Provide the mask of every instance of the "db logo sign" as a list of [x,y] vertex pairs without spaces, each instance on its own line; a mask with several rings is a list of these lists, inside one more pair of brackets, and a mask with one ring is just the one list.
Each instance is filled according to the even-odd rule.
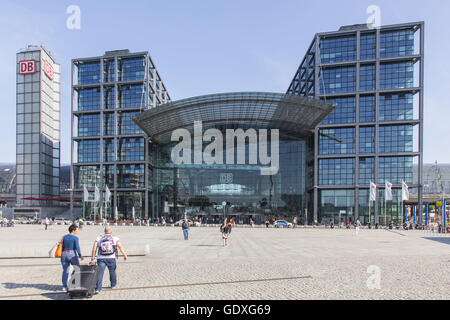
[[35,73],[35,61],[33,60],[24,60],[19,62],[19,74],[31,74]]
[[54,77],[53,72],[53,68],[50,63],[46,60],[45,59],[44,71],[46,75],[47,75],[49,79],[53,80]]

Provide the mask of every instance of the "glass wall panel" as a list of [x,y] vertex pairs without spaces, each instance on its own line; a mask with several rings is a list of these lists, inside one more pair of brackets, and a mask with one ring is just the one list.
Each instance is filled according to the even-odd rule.
[[353,185],[355,181],[355,158],[342,158],[340,159],[319,159],[319,185]]
[[413,119],[414,107],[414,96],[409,93],[401,93],[399,94],[380,94],[380,98],[379,117],[380,121],[406,120],[410,120]]
[[336,103],[337,105],[336,109],[331,112],[322,122],[321,124],[331,124],[354,123],[356,120],[356,97],[343,97],[339,98],[327,99],[327,102]]
[[339,67],[322,69],[319,81],[320,87],[320,94],[326,94],[343,93],[354,92],[356,89],[356,68],[352,66],[348,67]]
[[117,184],[118,188],[142,188],[145,186],[144,165],[142,164],[132,164],[128,165],[117,165]]
[[393,57],[413,55],[414,53],[414,31],[411,29],[406,29],[402,30],[389,31],[381,32],[380,39],[380,54],[381,58]]
[[78,142],[78,162],[99,162],[100,160],[100,140],[83,140]]
[[380,90],[391,89],[397,89],[412,88],[414,85],[414,66],[412,62],[395,62],[391,63],[384,63],[380,65]]
[[81,63],[78,67],[78,83],[79,85],[90,84],[99,83],[100,81],[100,62],[89,62],[87,63]]
[[362,60],[375,59],[376,57],[376,34],[374,33],[361,33],[360,48],[360,59]]
[[375,96],[371,95],[366,95],[368,96],[360,96],[360,100],[359,121],[362,122],[374,122],[375,120]]
[[80,137],[95,136],[99,136],[100,134],[100,114],[87,114],[85,115],[80,115],[78,118],[78,136]]
[[359,152],[362,153],[375,153],[375,128],[373,127],[360,127],[359,146]]
[[100,88],[91,88],[87,89],[80,89],[78,92],[78,111],[100,110]]
[[352,35],[353,36],[341,36],[337,37],[333,36],[327,37],[323,37],[320,41],[320,52],[321,64],[346,61],[352,61],[356,60],[356,36]]
[[382,153],[411,152],[413,152],[413,126],[409,125],[402,125],[398,126],[379,126],[379,152]]
[[351,154],[355,153],[355,128],[338,128],[334,129],[320,129],[319,146],[319,155],[342,154]]
[[341,223],[345,223],[345,221],[354,222],[355,202],[355,197],[354,190],[320,190],[320,195],[319,218],[318,224],[329,224],[332,220],[336,224]]
[[386,180],[394,184],[401,184],[402,179],[408,184],[413,184],[413,157],[407,157],[379,157],[379,164],[378,183],[385,183]]

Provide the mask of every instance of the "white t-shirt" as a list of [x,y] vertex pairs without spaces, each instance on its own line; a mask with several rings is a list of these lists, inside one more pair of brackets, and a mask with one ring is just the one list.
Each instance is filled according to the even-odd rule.
[[[110,255],[102,255],[98,253],[97,255],[97,259],[107,259],[111,258],[115,259],[116,257],[115,253],[114,253]],[[116,236],[112,236],[112,240],[113,244],[117,249],[117,243],[121,240]],[[96,241],[98,248],[101,244],[100,243],[100,240],[107,234],[103,234],[105,235],[98,236],[95,241]]]

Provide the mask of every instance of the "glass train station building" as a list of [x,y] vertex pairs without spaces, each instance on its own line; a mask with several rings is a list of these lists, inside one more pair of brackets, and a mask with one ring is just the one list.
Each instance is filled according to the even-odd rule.
[[[74,95],[73,104],[73,189],[80,193],[85,185],[91,191],[95,183],[104,191],[107,185],[113,194],[110,208],[116,210],[119,218],[130,218],[133,206],[138,218],[198,216],[208,220],[224,216],[234,216],[237,222],[247,223],[250,217],[259,222],[272,218],[298,219],[299,223],[325,223],[342,219],[369,221],[369,185],[372,180],[378,187],[377,200],[371,204],[371,222],[381,222],[384,215],[384,186],[386,181],[393,183],[393,199],[386,206],[388,220],[402,222],[401,180],[419,195],[418,213],[420,222],[422,218],[423,107],[424,22],[371,28],[364,25],[342,27],[339,31],[316,34],[286,93],[250,92],[222,93],[171,101],[149,56],[122,52],[108,53],[101,57],[73,60],[73,78],[79,78],[72,86]],[[274,171],[269,172],[275,158],[279,158]],[[417,165],[419,174],[413,176],[413,165]]]

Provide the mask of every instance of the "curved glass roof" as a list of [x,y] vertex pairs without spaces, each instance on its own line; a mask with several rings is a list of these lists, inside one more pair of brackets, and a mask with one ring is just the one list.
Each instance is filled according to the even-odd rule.
[[256,128],[271,128],[308,134],[335,108],[335,104],[330,103],[320,100],[304,97],[278,93],[250,92],[237,92],[235,93],[225,93],[206,95],[184,99],[164,104],[136,115],[133,119],[146,134],[150,137],[152,141],[157,142],[163,137],[171,134],[173,130],[180,128],[192,128],[195,121],[202,121],[203,125],[233,126],[239,125]]

